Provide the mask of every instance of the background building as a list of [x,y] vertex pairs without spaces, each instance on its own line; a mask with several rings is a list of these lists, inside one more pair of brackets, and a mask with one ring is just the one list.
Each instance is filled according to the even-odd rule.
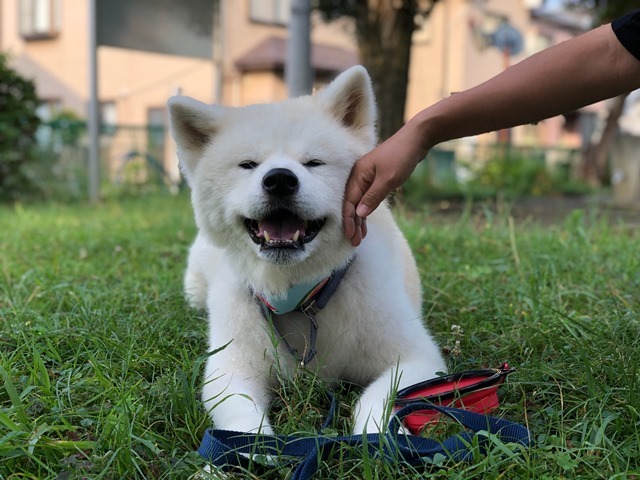
[[[176,176],[175,161],[166,133],[166,99],[179,92],[210,103],[215,101],[234,106],[284,99],[287,95],[284,77],[287,32],[290,10],[290,0],[209,0],[216,14],[212,38],[212,58],[151,52],[104,45],[98,47],[100,117],[104,126],[155,127],[153,132],[132,133],[135,129],[112,128],[110,137],[102,140],[102,151],[111,172],[117,171],[118,162],[132,150],[153,151]],[[534,0],[442,0],[414,34],[406,113],[407,117],[454,92],[477,85],[525,57],[577,34],[590,27],[590,19],[541,10],[542,2]],[[73,111],[80,118],[86,117],[88,97],[88,2],[84,0],[0,0],[0,51],[8,53],[15,68],[35,81],[42,101],[41,115],[45,120],[53,118],[63,110]],[[353,24],[347,18],[326,24],[317,13],[312,13],[312,60],[316,86],[320,86],[341,71],[359,62]],[[600,105],[581,112],[575,112],[531,126],[520,127],[510,132],[510,140],[517,145],[580,148],[583,134],[593,127]],[[110,19],[140,35],[161,32],[170,38],[172,25],[154,23],[155,15],[149,14],[144,18]],[[522,36],[518,51],[504,51],[491,44],[495,33],[503,23]],[[492,143],[498,139],[495,133],[468,140],[465,144]],[[108,14],[109,2],[103,2],[99,13]],[[130,4],[143,3],[149,0],[129,0]],[[185,0],[179,8],[186,9],[190,2]],[[582,117],[590,118],[590,122],[584,123]]]

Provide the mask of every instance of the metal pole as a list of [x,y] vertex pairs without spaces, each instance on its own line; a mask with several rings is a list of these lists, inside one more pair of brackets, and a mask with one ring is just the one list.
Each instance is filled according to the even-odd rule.
[[212,27],[214,74],[215,87],[214,94],[214,103],[219,104],[223,104],[223,84],[224,80],[223,69],[224,65],[223,52],[223,46],[224,34],[223,30],[224,26],[223,16],[224,12],[223,7],[224,0],[215,0],[214,5],[214,15]]
[[311,9],[309,0],[291,0],[291,15],[289,27],[289,35],[287,47],[285,74],[289,97],[295,97],[311,93],[312,85],[311,51],[310,30],[310,15]]
[[92,203],[98,202],[100,198],[100,169],[99,146],[99,127],[98,104],[98,84],[97,75],[98,71],[97,56],[97,0],[89,0],[89,24],[88,28],[89,36],[88,40],[89,54],[89,72],[88,111],[87,124],[89,145],[88,152],[88,176],[89,198]]
[[441,98],[445,98],[451,95],[450,74],[449,76],[450,64],[450,47],[452,31],[450,27],[450,2],[445,1],[444,4],[443,20],[442,55],[441,78]]

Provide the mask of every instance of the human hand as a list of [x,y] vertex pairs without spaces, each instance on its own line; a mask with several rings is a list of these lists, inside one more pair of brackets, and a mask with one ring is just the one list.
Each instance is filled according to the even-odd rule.
[[353,246],[358,246],[367,233],[366,217],[378,207],[388,194],[401,185],[410,175],[419,161],[425,156],[428,150],[423,144],[419,131],[410,121],[394,135],[356,162],[352,170],[345,189],[345,197],[343,207],[343,228],[346,238],[351,241]]

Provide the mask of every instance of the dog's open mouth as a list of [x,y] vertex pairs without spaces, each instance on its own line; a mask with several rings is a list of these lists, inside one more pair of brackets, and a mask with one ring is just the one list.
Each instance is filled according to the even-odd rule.
[[326,222],[326,218],[309,220],[303,219],[287,209],[279,209],[260,219],[254,219],[244,218],[244,224],[253,242],[261,246],[261,250],[268,249],[304,249],[304,245],[313,240],[320,231]]

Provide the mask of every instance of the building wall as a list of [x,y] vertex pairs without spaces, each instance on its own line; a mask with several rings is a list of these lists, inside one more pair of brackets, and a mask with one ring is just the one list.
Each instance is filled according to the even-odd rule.
[[273,99],[282,99],[287,97],[287,91],[285,83],[281,75],[271,72],[248,72],[239,78],[239,91],[242,93],[237,97],[237,101],[236,105],[245,105],[273,101]]
[[[13,65],[26,76],[35,80],[39,96],[46,100],[60,100],[64,108],[72,110],[82,117],[86,116],[88,95],[88,15],[87,2],[78,0],[60,0],[60,31],[54,39],[24,40],[20,35],[18,27],[18,0],[3,0],[0,34],[0,45],[3,51],[8,51]],[[146,125],[148,108],[164,107],[167,98],[180,88],[183,93],[211,102],[213,98],[213,63],[209,60],[173,56],[101,46],[98,51],[99,73],[99,100],[116,102],[117,123],[133,125]]]
[[[86,66],[88,62],[88,51],[86,47],[87,29],[85,2],[78,2],[74,0],[61,0],[60,19],[61,28],[57,38],[26,41],[20,36],[18,18],[18,0],[2,0],[1,11],[0,43],[2,50],[9,53],[13,65],[26,76],[34,79],[40,97],[49,100],[60,99],[64,105],[82,115],[85,115],[85,107],[88,76],[86,72]],[[75,8],[70,8],[72,2]]]
[[[286,38],[288,33],[286,25],[271,24],[250,20],[250,0],[222,0],[223,22],[223,62],[224,66],[223,103],[232,106],[239,106],[257,102],[268,102],[286,98],[287,92],[283,77],[277,73],[251,74],[248,79],[243,79],[243,75],[235,66],[235,61],[271,36]],[[322,20],[317,12],[313,12],[311,23],[311,39],[313,43],[340,47],[354,52],[357,50],[352,22],[344,20],[327,23]],[[258,85],[258,79],[264,80],[267,85]],[[247,88],[256,88],[252,92]]]
[[129,125],[146,125],[148,108],[163,108],[170,96],[179,93],[193,97],[211,104],[214,99],[214,66],[212,61],[193,58],[181,57],[102,46],[99,50],[98,58],[99,66],[99,94],[102,101],[116,101],[118,105],[118,123]]

